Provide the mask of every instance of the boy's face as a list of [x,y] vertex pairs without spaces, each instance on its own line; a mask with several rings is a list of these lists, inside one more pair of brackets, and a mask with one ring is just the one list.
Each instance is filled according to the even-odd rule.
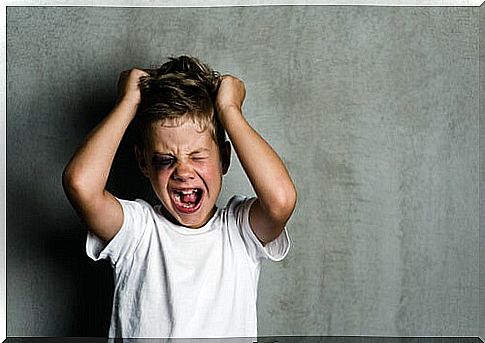
[[191,120],[186,120],[177,126],[155,121],[150,130],[149,145],[143,153],[137,152],[140,167],[144,175],[149,179],[156,194],[171,218],[180,224],[192,228],[202,227],[212,216],[215,210],[215,204],[221,189],[223,170],[219,148],[212,138],[209,130],[200,131],[199,127]]

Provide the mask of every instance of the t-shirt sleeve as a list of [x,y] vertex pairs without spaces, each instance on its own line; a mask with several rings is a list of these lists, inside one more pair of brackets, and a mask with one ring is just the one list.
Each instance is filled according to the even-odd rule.
[[250,225],[249,216],[251,206],[256,199],[257,198],[247,198],[236,196],[230,201],[234,209],[234,213],[240,232],[249,255],[255,260],[268,259],[274,261],[282,261],[286,256],[290,248],[290,239],[286,227],[283,230],[277,238],[263,246],[261,242],[254,233]]
[[96,261],[103,259],[108,259],[114,267],[120,258],[133,254],[147,226],[150,211],[149,209],[150,205],[144,201],[139,199],[132,201],[120,199],[117,198],[122,207],[123,213],[123,224],[115,236],[107,243],[98,237],[90,231],[88,231],[86,243],[86,252],[89,257]]

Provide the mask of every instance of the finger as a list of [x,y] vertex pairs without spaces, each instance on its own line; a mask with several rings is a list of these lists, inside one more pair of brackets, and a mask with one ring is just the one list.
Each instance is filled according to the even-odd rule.
[[226,79],[230,79],[234,77],[233,76],[229,74],[225,74],[223,75],[222,75],[221,79],[222,81]]
[[142,68],[142,69],[139,70],[143,70],[141,71],[145,72],[145,74],[150,74],[152,72],[156,71],[156,69],[152,69]]
[[133,69],[127,70],[122,71],[119,76],[116,85],[116,94],[118,97],[122,94],[128,80],[131,74],[135,69],[134,67]]

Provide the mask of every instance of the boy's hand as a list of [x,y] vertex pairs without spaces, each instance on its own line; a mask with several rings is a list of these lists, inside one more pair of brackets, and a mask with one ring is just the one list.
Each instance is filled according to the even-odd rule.
[[141,99],[140,84],[140,77],[150,75],[144,71],[139,69],[133,68],[134,69],[123,71],[119,76],[117,84],[117,92],[118,102],[125,100],[135,105],[139,104]]
[[220,84],[218,92],[216,97],[215,106],[220,118],[228,109],[236,109],[241,111],[242,105],[244,101],[246,92],[244,84],[241,80],[233,76],[229,75],[224,75]]

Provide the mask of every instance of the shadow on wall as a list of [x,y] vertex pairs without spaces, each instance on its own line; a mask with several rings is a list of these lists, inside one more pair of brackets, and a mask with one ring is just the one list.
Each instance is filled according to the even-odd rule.
[[[7,249],[11,267],[9,275],[16,274],[13,281],[9,276],[9,293],[22,292],[24,296],[19,309],[15,309],[17,316],[22,315],[36,333],[44,330],[42,322],[34,319],[46,315],[63,327],[58,328],[60,332],[68,332],[73,335],[106,336],[111,309],[112,289],[113,283],[109,263],[92,263],[84,253],[85,229],[73,211],[52,207],[45,194],[35,193],[36,188],[33,182],[17,183],[9,182],[9,188],[16,191],[9,191],[7,216],[10,228],[21,229],[17,233],[8,230],[8,244]],[[17,281],[19,273],[25,275],[20,278],[25,278],[31,284],[15,289],[20,285]],[[17,211],[22,208],[30,209],[29,215],[23,215]],[[31,313],[24,313],[29,309]],[[13,308],[14,304],[8,306]]]
[[[8,290],[10,302],[8,309],[12,319],[7,329],[8,335],[16,335],[21,332],[42,333],[47,336],[51,331],[56,335],[102,337],[108,335],[113,293],[113,280],[111,268],[107,261],[93,262],[85,254],[86,228],[69,204],[62,189],[62,169],[86,134],[111,110],[114,100],[110,94],[101,93],[94,99],[79,99],[77,104],[60,104],[75,124],[66,131],[65,123],[53,123],[63,125],[63,130],[54,137],[56,146],[45,149],[46,142],[37,142],[36,146],[30,148],[34,159],[41,159],[39,151],[43,150],[44,157],[59,162],[56,166],[44,166],[40,160],[29,161],[34,168],[19,170],[21,163],[17,157],[22,151],[10,151],[11,162],[7,178],[7,218],[9,225],[7,232],[8,276]],[[155,199],[148,183],[139,171],[134,157],[132,135],[126,135],[116,156],[107,188],[120,198],[133,199],[141,197],[149,201]],[[61,152],[67,151],[69,157],[64,161]],[[51,317],[47,320],[35,320],[46,316]],[[42,173],[47,173],[49,177],[43,177]],[[10,145],[18,149],[17,145]]]

